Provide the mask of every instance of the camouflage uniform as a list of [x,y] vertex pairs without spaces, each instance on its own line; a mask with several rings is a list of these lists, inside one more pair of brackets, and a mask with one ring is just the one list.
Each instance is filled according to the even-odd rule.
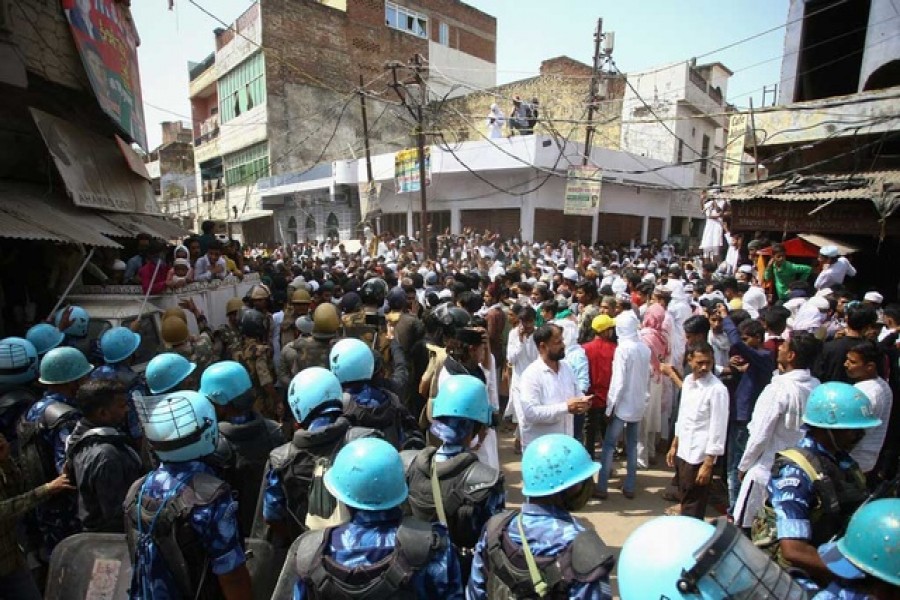
[[233,326],[229,323],[221,326],[215,331],[215,355],[223,360],[232,360],[236,353],[240,351],[243,343],[243,337],[238,327]]
[[282,358],[278,370],[278,380],[286,389],[290,382],[297,373],[309,367],[317,366],[329,369],[329,354],[332,347],[340,338],[336,336],[327,337],[315,334],[311,337],[301,338],[284,346],[282,353]]
[[244,366],[250,374],[256,398],[254,409],[267,418],[277,419],[277,408],[265,388],[275,383],[275,371],[272,350],[270,346],[252,338],[245,338],[239,351],[233,357]]
[[191,341],[171,349],[171,351],[175,352],[181,355],[197,365],[196,373],[201,376],[203,372],[213,361],[214,355],[214,346],[210,334],[205,330]]
[[366,324],[366,316],[378,314],[374,311],[369,310],[365,311],[359,311],[341,316],[341,320],[345,333],[349,337],[355,337],[362,340],[372,348],[375,337],[375,331],[378,330],[379,338],[384,338],[385,329]]

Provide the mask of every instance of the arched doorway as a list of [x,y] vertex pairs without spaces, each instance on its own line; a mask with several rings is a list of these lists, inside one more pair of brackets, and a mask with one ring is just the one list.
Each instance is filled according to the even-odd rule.
[[333,212],[328,215],[326,222],[326,238],[330,238],[336,240],[338,240],[340,236],[339,231],[339,221],[336,215]]
[[312,215],[308,215],[305,225],[305,236],[307,241],[312,241],[316,240],[316,222]]
[[288,221],[287,226],[287,236],[289,243],[294,244],[298,243],[297,223],[295,217],[291,216]]

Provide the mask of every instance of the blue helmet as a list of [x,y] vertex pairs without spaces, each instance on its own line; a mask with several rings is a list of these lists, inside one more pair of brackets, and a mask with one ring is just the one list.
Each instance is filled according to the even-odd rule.
[[33,326],[27,331],[26,336],[27,340],[33,344],[39,356],[42,356],[51,350],[59,346],[65,338],[65,335],[55,326],[48,323],[40,323]]
[[113,364],[121,362],[125,360],[133,354],[139,347],[141,343],[141,336],[128,328],[119,326],[112,328],[103,333],[100,339],[100,347],[104,361],[108,364]]
[[173,389],[191,374],[196,368],[196,364],[189,361],[178,353],[168,352],[156,356],[148,363],[145,374],[150,391],[155,394],[165,393]]
[[46,385],[63,384],[77,381],[88,375],[94,367],[88,362],[83,353],[76,348],[68,347],[59,347],[48,352],[41,361],[39,382]]
[[492,423],[492,409],[488,399],[488,395],[486,385],[474,376],[462,374],[464,375],[453,375],[440,386],[438,393],[433,402],[432,417],[460,417],[488,425]]
[[875,427],[881,424],[881,419],[873,414],[871,405],[866,395],[852,385],[841,382],[826,382],[813,389],[808,398],[803,417],[804,423],[816,427],[826,429],[859,429]]
[[204,371],[201,380],[199,392],[208,397],[213,403],[224,406],[245,395],[252,390],[252,382],[246,368],[241,364],[235,361],[222,361],[211,365]]
[[807,598],[808,594],[790,575],[773,561],[736,527],[723,518],[717,520],[715,526],[702,520],[684,516],[666,516],[656,518],[641,525],[626,540],[618,560],[619,591],[622,600],[642,600],[654,598],[718,600],[722,598],[783,598],[788,600]]
[[374,373],[375,360],[371,348],[361,340],[353,338],[346,338],[337,342],[330,351],[329,362],[331,370],[341,383],[370,380]]
[[37,379],[39,371],[39,364],[38,353],[33,344],[26,339],[15,337],[8,337],[0,341],[0,385],[7,384],[21,384],[28,383]]
[[592,461],[584,447],[573,436],[562,434],[549,434],[540,437],[528,444],[523,454],[522,463],[523,495],[530,497],[539,497],[550,496],[582,482],[594,476],[601,467]]
[[296,375],[292,380],[288,389],[287,400],[293,414],[298,423],[305,424],[318,408],[326,404],[332,404],[337,411],[342,408],[343,391],[337,377],[327,369],[320,367],[309,367]]
[[900,504],[900,499],[892,498],[884,498],[869,502],[858,509],[851,517],[845,535],[836,542],[822,546],[819,551],[827,567],[841,579],[862,579],[866,574],[900,587]]
[[386,510],[400,505],[407,497],[408,491],[403,464],[399,453],[390,443],[378,438],[362,438],[351,442],[341,449],[330,468],[326,472],[323,480],[327,489],[336,498],[350,507],[365,510]]
[[89,316],[86,310],[79,306],[71,306],[57,311],[55,318],[55,324],[58,328],[63,318],[62,317],[66,310],[71,309],[70,320],[72,323],[67,329],[62,332],[66,335],[78,338],[82,338],[87,337],[89,321]]
[[192,391],[177,391],[158,396],[135,396],[135,405],[146,437],[151,447],[162,461],[183,462],[200,458],[211,454],[216,450],[219,433],[215,410],[211,402],[202,394]]

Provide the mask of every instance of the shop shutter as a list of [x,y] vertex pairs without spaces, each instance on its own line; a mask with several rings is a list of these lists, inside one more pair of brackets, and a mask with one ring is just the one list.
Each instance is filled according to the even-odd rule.
[[561,239],[570,240],[580,240],[589,244],[591,240],[591,233],[592,217],[586,216],[565,215],[561,210],[536,209],[535,214],[534,240],[541,243],[548,241],[555,244]]
[[464,229],[468,227],[478,232],[482,232],[486,229],[500,234],[501,238],[508,239],[520,236],[521,216],[520,209],[512,209],[482,210],[461,210],[461,227]]
[[647,239],[648,243],[652,240],[657,240],[661,242],[663,237],[663,231],[664,219],[660,218],[650,217],[648,225],[648,237]]
[[627,243],[633,239],[639,240],[641,231],[642,219],[640,216],[606,213],[601,213],[599,218],[597,238],[599,242],[607,244],[614,244]]

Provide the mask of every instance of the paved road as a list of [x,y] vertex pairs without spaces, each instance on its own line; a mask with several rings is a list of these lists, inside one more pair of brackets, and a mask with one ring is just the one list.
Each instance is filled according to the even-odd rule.
[[[624,479],[624,461],[615,463],[617,470],[623,474],[621,478],[615,477],[610,480],[608,500],[602,501],[592,500],[578,516],[587,520],[593,525],[604,541],[614,552],[617,558],[622,546],[630,533],[643,523],[655,517],[663,515],[666,508],[672,506],[671,502],[663,500],[662,495],[674,472],[664,466],[664,457],[660,457],[656,468],[638,472],[635,498],[631,500],[625,498],[617,488]],[[522,504],[521,457],[513,452],[512,434],[500,431],[500,458],[506,479],[507,507],[518,507]],[[614,575],[613,580],[613,593],[618,594],[617,583]],[[706,515],[711,516],[719,514],[710,507]]]

